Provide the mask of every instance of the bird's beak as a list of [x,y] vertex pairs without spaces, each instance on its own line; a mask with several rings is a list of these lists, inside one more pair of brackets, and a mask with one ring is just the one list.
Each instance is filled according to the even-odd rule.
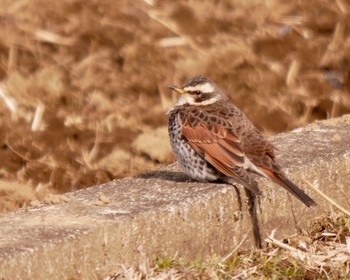
[[184,90],[175,85],[170,85],[169,88],[177,92],[178,93],[182,94],[186,93]]

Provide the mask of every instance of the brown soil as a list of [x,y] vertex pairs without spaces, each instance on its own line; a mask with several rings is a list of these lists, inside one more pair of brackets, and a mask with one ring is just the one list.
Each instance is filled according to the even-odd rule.
[[9,211],[52,193],[64,193],[162,166],[173,160],[168,142],[166,128],[167,119],[164,113],[176,98],[167,88],[168,83],[181,83],[190,76],[204,74],[211,78],[227,91],[233,101],[266,133],[286,131],[318,119],[330,118],[350,112],[350,5],[343,0],[333,2],[316,0],[306,1],[210,1],[188,1],[76,0],[49,1],[43,0],[1,0],[0,8],[0,212]]

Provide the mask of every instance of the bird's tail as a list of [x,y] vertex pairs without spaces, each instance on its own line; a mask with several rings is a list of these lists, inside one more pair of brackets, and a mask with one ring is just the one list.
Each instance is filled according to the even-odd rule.
[[296,197],[308,207],[317,205],[316,202],[297,186],[287,178],[285,177],[281,174],[273,172],[269,170],[263,169],[263,172],[271,179],[283,187],[292,194]]

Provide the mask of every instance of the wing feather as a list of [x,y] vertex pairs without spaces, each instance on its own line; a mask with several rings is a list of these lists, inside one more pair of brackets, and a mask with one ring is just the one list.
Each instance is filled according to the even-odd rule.
[[[241,146],[239,138],[234,133],[231,129],[220,124],[212,122],[211,123],[203,122],[195,122],[197,125],[192,125],[190,121],[187,119],[182,120],[182,133],[188,142],[195,151],[209,162],[212,166],[225,175],[232,178],[255,193],[260,193],[256,183],[249,175],[244,168],[244,158],[245,156]],[[193,115],[188,117],[193,121]]]
[[256,194],[260,194],[261,192],[258,187],[257,182],[255,181],[251,178],[243,167],[240,167],[230,168],[226,166],[221,164],[222,163],[208,154],[206,154],[206,159],[218,170],[227,176],[234,179],[237,182],[241,184]]

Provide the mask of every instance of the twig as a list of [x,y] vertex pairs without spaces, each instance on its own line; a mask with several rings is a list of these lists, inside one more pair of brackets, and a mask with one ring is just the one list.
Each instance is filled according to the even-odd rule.
[[271,234],[265,240],[265,241],[278,247],[289,251],[293,257],[294,257],[302,261],[303,261],[306,259],[307,255],[306,253],[289,245],[282,242],[274,238],[275,230],[273,230]]
[[161,18],[160,14],[154,11],[148,11],[147,13],[151,19],[155,20],[174,33],[185,40],[192,48],[200,53],[200,54],[205,55],[207,55],[206,54],[202,47],[200,47],[193,39],[188,36],[185,35],[180,32],[176,25]]
[[343,14],[347,14],[350,10],[350,8],[348,2],[345,0],[337,0],[335,1],[339,9]]
[[1,82],[0,85],[0,96],[4,101],[6,105],[12,113],[17,111],[17,103],[15,99],[7,95],[6,88]]
[[151,6],[154,6],[155,5],[155,1],[153,0],[144,0],[144,2]]
[[159,40],[158,43],[159,46],[164,48],[180,46],[186,45],[187,42],[186,41],[183,37],[167,37]]
[[5,143],[6,145],[11,151],[24,160],[28,162],[32,161],[31,160],[23,155],[19,152],[17,151],[12,147],[11,146],[6,139]]
[[230,278],[231,280],[238,279],[243,279],[247,278],[245,276],[244,278],[246,271],[242,271],[241,273],[237,274],[237,275]]
[[89,169],[93,169],[93,162],[96,158],[99,152],[100,146],[99,127],[99,126],[100,125],[96,124],[95,140],[92,149],[87,154],[83,153],[83,159],[85,163],[88,167]]
[[9,48],[8,62],[7,65],[7,71],[8,73],[15,69],[16,65],[17,65],[18,55],[18,50],[17,46],[13,45]]
[[246,233],[243,238],[237,246],[226,256],[220,261],[223,262],[224,262],[234,254],[241,246],[245,241],[247,239],[248,235],[248,233]]
[[72,37],[68,37],[60,35],[51,31],[42,29],[38,29],[32,32],[31,32],[35,37],[38,41],[60,45],[69,46],[75,45],[74,44],[76,40],[76,39]]
[[341,206],[328,196],[322,192],[317,188],[311,184],[308,180],[304,179],[303,180],[304,182],[317,193],[327,201],[330,203],[340,211],[346,215],[350,217],[350,211],[347,210]]
[[40,101],[39,101],[36,109],[32,123],[31,128],[32,131],[38,131],[42,122],[44,111],[45,113],[45,105]]
[[266,242],[271,243],[281,248],[294,252],[295,252],[299,250],[286,244],[274,238],[275,232],[277,230],[273,229],[271,233],[265,240]]
[[301,62],[300,60],[296,58],[291,63],[289,67],[286,79],[286,82],[287,86],[291,86],[296,84],[296,81],[300,71],[301,66]]

